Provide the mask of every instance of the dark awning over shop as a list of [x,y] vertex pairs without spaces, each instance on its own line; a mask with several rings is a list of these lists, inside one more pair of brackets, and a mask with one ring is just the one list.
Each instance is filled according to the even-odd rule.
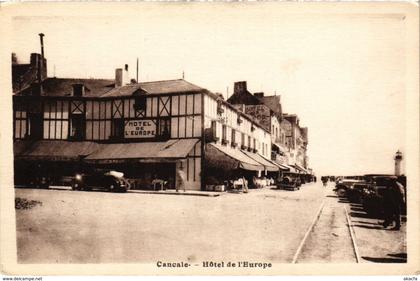
[[307,173],[306,169],[299,165],[295,163],[294,166],[298,171],[305,173]]
[[14,143],[14,153],[15,159],[28,160],[36,160],[59,161],[67,161],[78,160],[92,153],[99,148],[99,144],[92,142],[76,142],[56,140],[42,140],[38,141],[18,141]]
[[229,165],[232,169],[241,168],[246,170],[255,171],[264,171],[264,166],[260,164],[260,163],[249,157],[245,154],[238,150],[230,149],[224,146],[212,143],[206,145],[206,162],[213,166]]
[[137,162],[155,163],[164,162],[174,162],[179,159],[186,157],[198,141],[198,139],[179,139],[177,140],[171,140],[164,142],[153,142],[131,143],[103,144],[100,145],[100,149],[91,155],[87,156],[85,160],[89,162],[102,163],[109,163],[122,162],[128,160],[133,160]]
[[273,162],[277,165],[278,165],[281,170],[286,171],[290,171],[291,169],[291,167],[285,164],[281,164],[276,162]]
[[276,172],[279,171],[279,167],[267,159],[257,153],[254,153],[243,150],[240,150],[249,157],[256,161],[262,165],[264,166],[265,170],[272,172]]

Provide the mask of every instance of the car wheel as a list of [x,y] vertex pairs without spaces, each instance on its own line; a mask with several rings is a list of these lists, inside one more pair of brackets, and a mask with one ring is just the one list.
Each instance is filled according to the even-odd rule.
[[115,187],[113,184],[109,185],[108,190],[108,191],[113,192],[115,191]]
[[340,197],[344,197],[346,192],[345,191],[344,189],[338,189],[337,191],[337,195]]

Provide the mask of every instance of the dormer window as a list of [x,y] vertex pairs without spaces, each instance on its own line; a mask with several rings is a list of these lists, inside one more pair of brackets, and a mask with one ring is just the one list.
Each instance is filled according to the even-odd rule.
[[137,96],[135,97],[135,101],[133,106],[135,110],[146,110],[146,96],[142,95],[143,96]]
[[73,96],[77,97],[81,97],[85,95],[85,86],[82,84],[79,83],[71,85],[73,86]]

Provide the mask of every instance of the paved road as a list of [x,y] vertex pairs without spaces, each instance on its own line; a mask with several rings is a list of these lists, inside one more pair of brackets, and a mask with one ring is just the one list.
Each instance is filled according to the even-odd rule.
[[254,190],[247,194],[226,194],[216,197],[180,196],[129,193],[123,194],[54,190],[16,189],[16,197],[41,201],[43,206],[37,206],[29,210],[17,210],[17,220],[18,256],[19,262],[30,263],[92,263],[125,262],[188,261],[193,262],[226,260],[241,261],[239,260],[285,263],[291,262],[297,248],[323,200],[325,189],[319,184],[306,184],[300,191],[290,191],[266,189]]
[[188,196],[178,196],[159,194],[89,192],[56,190],[16,189],[16,197],[39,201],[43,203],[28,210],[16,210],[18,262],[27,263],[140,263],[162,261],[188,261],[194,263],[205,261],[251,261],[281,263],[290,263],[323,202],[325,205],[318,222],[308,236],[297,259],[298,263],[326,262],[331,263],[356,262],[345,214],[344,207],[348,209],[361,262],[405,262],[407,258],[406,251],[406,226],[404,222],[401,231],[384,230],[378,223],[378,219],[370,218],[359,205],[337,198],[331,191],[332,184],[325,188],[319,183],[304,185],[300,191],[275,190],[271,189],[252,190],[247,194],[226,193],[218,197]]

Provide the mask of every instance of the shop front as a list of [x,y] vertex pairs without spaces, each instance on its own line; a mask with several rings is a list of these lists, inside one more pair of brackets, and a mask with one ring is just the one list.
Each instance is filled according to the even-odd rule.
[[227,186],[234,181],[243,178],[247,180],[249,187],[257,187],[256,182],[269,177],[275,179],[280,169],[271,162],[263,157],[255,153],[247,152],[237,149],[232,149],[225,146],[214,143],[207,143],[205,149],[205,156],[206,176],[205,181],[206,189],[209,190],[213,186],[222,185]]
[[75,173],[86,170],[88,166],[83,162],[83,158],[91,154],[99,148],[99,144],[87,141],[81,142],[44,140],[34,141],[22,141],[14,141],[14,157],[15,172],[14,176],[16,185],[30,185],[41,186],[69,184],[70,179]]
[[[195,176],[199,167],[195,167],[197,155],[196,150],[199,139],[178,139],[164,142],[149,142],[129,143],[101,144],[99,149],[94,153],[86,157],[84,162],[93,167],[105,169],[112,169],[124,173],[124,177],[129,181],[132,189],[143,189],[147,190],[156,189],[167,189],[184,188],[180,185],[184,184],[186,189],[200,189],[200,183]],[[181,181],[180,174],[184,174],[184,180]]]

